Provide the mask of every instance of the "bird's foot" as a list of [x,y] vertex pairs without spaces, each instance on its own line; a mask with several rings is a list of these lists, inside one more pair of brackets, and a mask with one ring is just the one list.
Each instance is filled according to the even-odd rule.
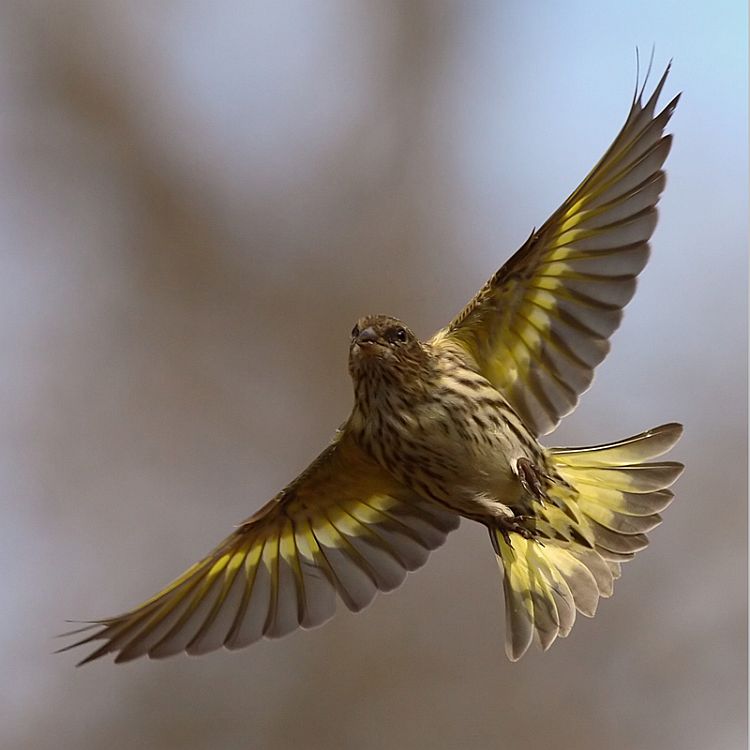
[[542,503],[549,499],[547,495],[544,480],[549,480],[550,478],[543,470],[526,457],[523,457],[517,460],[517,473],[523,489]]
[[499,529],[507,545],[512,548],[512,544],[510,538],[510,533],[515,533],[526,539],[534,539],[536,535],[535,531],[527,525],[529,521],[533,521],[533,517],[528,515],[515,515],[504,517],[498,520]]

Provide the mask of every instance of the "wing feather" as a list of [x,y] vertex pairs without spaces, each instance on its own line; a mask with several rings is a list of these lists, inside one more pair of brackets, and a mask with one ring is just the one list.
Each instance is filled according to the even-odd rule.
[[114,652],[117,663],[145,656],[161,658],[185,651],[196,656],[221,647],[240,648],[264,638],[278,638],[296,629],[317,627],[334,615],[336,593],[350,610],[358,611],[369,605],[377,591],[391,591],[404,580],[406,573],[423,565],[430,551],[441,545],[450,531],[458,526],[458,516],[413,494],[366,456],[344,431],[305,472],[230,535],[217,548],[154,597],[132,611],[94,623],[94,632],[66,648],[103,641],[81,664]]
[[508,400],[530,429],[540,436],[552,430],[563,416],[571,411],[592,380],[594,370],[609,351],[608,339],[621,322],[622,310],[635,292],[636,278],[648,261],[650,240],[658,220],[656,205],[667,181],[662,168],[671,147],[672,137],[663,133],[679,99],[679,95],[656,115],[656,104],[669,73],[669,66],[644,105],[642,88],[634,98],[626,122],[605,155],[560,208],[487,283],[457,317],[430,340],[435,347],[459,348]]

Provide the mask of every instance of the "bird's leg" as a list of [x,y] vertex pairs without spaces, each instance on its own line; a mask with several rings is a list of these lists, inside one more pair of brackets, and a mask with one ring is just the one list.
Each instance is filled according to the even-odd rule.
[[516,468],[517,474],[523,488],[527,492],[538,500],[543,504],[548,499],[543,479],[550,479],[546,473],[539,467],[526,457],[522,457],[517,460]]
[[[556,480],[539,466],[526,457],[522,457],[516,461],[515,472],[525,492],[536,500],[543,508],[545,501],[558,505],[557,501],[548,497],[547,488]],[[541,539],[547,538],[537,530],[536,523],[537,519],[532,507],[526,506],[527,513],[515,513],[499,517],[496,522],[506,544],[512,549],[510,534],[514,533],[528,540],[533,540],[541,546],[545,546]]]
[[516,533],[526,539],[534,539],[536,535],[534,531],[526,525],[526,522],[532,520],[532,517],[527,515],[514,515],[512,516],[505,516],[498,519],[499,530],[508,546],[512,548],[512,544],[510,538],[510,533]]

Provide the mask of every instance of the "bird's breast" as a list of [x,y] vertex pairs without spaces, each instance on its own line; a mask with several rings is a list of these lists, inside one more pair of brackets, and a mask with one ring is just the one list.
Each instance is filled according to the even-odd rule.
[[510,504],[516,500],[520,487],[513,468],[517,459],[532,452],[536,444],[501,395],[482,377],[473,372],[458,377],[450,376],[438,379],[433,387],[418,395],[389,392],[378,394],[367,404],[355,408],[352,424],[364,449],[400,480],[423,496],[443,502],[463,512],[479,495],[494,497]]

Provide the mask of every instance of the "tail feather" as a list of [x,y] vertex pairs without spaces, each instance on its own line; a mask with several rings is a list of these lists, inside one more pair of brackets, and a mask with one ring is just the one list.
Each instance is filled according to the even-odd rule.
[[534,536],[528,539],[515,531],[505,536],[500,529],[490,529],[490,536],[502,570],[506,607],[506,652],[512,661],[519,659],[535,639],[545,651],[559,637],[566,637],[573,625],[577,610],[589,618],[595,614],[599,598],[612,595],[614,580],[620,577],[621,563],[631,559],[648,544],[647,533],[661,522],[660,512],[669,505],[674,495],[667,489],[677,478],[684,467],[676,462],[647,462],[664,454],[676,443],[683,428],[674,422],[612,444],[582,448],[555,448],[548,451],[551,474],[556,478],[548,489],[546,502],[533,501],[530,528]]
[[577,448],[555,448],[550,451],[557,456],[560,464],[590,467],[599,465],[609,467],[627,465],[653,459],[665,454],[672,448],[682,433],[682,425],[675,423],[669,423],[646,431],[638,435],[605,445]]

